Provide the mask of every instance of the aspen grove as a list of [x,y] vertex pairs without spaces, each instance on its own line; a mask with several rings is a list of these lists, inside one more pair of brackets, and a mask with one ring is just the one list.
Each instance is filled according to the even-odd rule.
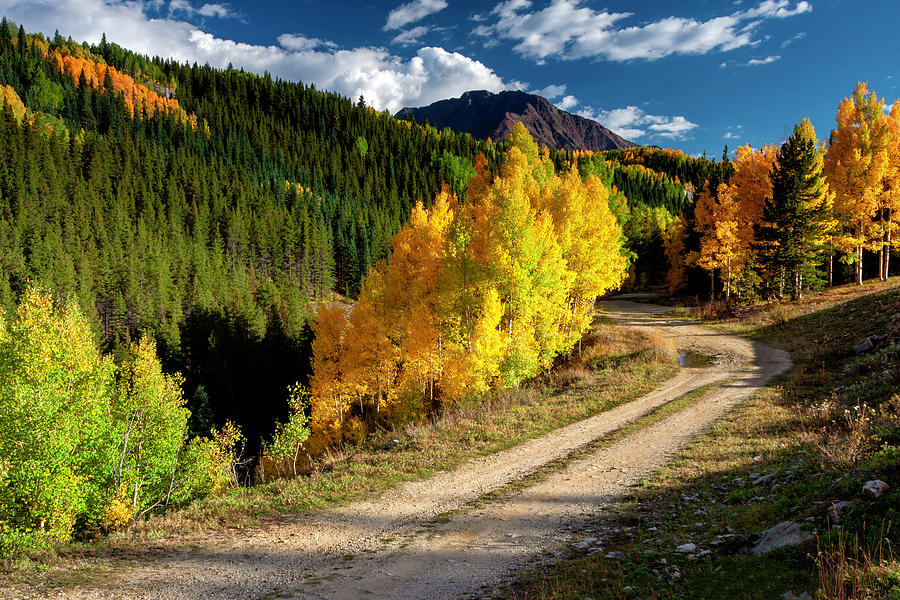
[[498,176],[491,178],[483,158],[479,159],[464,202],[444,189],[427,210],[420,202],[412,211],[410,223],[393,238],[390,263],[382,261],[371,270],[348,320],[338,306],[324,307],[318,315],[313,346],[313,373],[310,383],[311,410],[309,450],[314,453],[345,440],[357,440],[378,423],[401,422],[433,413],[443,406],[480,397],[490,391],[517,385],[550,365],[555,357],[572,349],[592,320],[595,297],[620,286],[627,273],[627,260],[622,251],[622,231],[608,204],[609,191],[595,176],[583,180],[576,168],[557,174],[546,150],[540,150],[522,124],[516,124]]

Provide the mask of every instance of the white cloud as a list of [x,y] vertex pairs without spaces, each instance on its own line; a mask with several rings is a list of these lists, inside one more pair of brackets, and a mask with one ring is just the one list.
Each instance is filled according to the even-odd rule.
[[505,81],[483,63],[456,52],[449,52],[439,47],[423,47],[412,58],[403,58],[392,54],[383,48],[338,49],[328,42],[295,34],[280,35],[277,45],[255,45],[219,38],[184,20],[174,18],[171,14],[166,18],[153,18],[147,14],[154,0],[58,0],[36,3],[23,0],[0,0],[0,13],[21,24],[29,31],[42,31],[50,35],[63,24],[66,30],[60,33],[96,44],[105,31],[107,38],[139,53],[220,67],[230,64],[257,73],[267,71],[275,76],[314,84],[320,89],[329,89],[354,99],[363,94],[370,106],[395,112],[405,106],[422,106],[443,98],[457,97],[466,90],[483,89],[496,92],[525,84]]
[[732,139],[737,139],[739,136],[735,133],[731,131],[727,131],[723,136],[723,139],[729,140]]
[[636,106],[607,110],[594,111],[592,107],[586,106],[576,114],[596,121],[623,137],[633,140],[647,135],[671,139],[682,139],[690,131],[698,126],[682,116],[673,117],[648,114]]
[[807,36],[807,32],[800,32],[788,39],[783,42],[780,47],[785,48],[795,42],[803,39]]
[[596,11],[582,5],[583,0],[553,0],[542,9],[531,11],[531,0],[508,0],[497,5],[491,14],[495,22],[478,26],[472,31],[477,35],[490,39],[503,38],[516,41],[515,52],[540,62],[551,56],[567,59],[595,57],[616,61],[636,59],[654,60],[673,54],[704,54],[715,50],[726,51],[755,44],[752,34],[764,19],[784,18],[812,11],[812,6],[804,0],[791,7],[790,0],[765,0],[755,8],[701,21],[673,16],[641,25],[620,27],[619,23],[634,15],[627,12]]
[[226,5],[218,4],[204,4],[201,8],[197,10],[197,13],[203,16],[211,17],[226,18],[233,16],[232,12],[230,10]]
[[762,59],[752,59],[748,61],[747,65],[752,66],[759,65],[763,65],[772,63],[780,59],[782,57],[779,55],[771,55],[767,57]]
[[418,43],[420,38],[429,32],[431,29],[427,26],[417,26],[405,31],[403,31],[392,39],[391,44],[397,44],[406,45]]
[[328,48],[335,48],[338,46],[334,42],[317,38],[310,38],[297,34],[282,34],[277,38],[280,45],[285,49],[291,51],[302,52],[311,51],[317,48],[327,47]]
[[[206,17],[229,18],[236,18],[237,14],[233,12],[228,4],[210,3],[203,4],[199,9],[195,9],[189,0],[170,0],[169,5],[169,15],[170,17],[178,13],[183,13],[189,16],[196,14]],[[146,5],[156,8],[160,7],[165,3],[161,0],[149,0]]]
[[565,84],[552,84],[540,89],[529,92],[544,97],[550,100],[553,100],[565,94],[567,87]]
[[412,1],[401,5],[390,11],[386,23],[383,28],[385,30],[393,30],[400,29],[409,24],[419,21],[428,16],[438,12],[446,8],[447,4],[446,0],[412,0]]
[[567,111],[572,108],[579,104],[578,100],[575,96],[571,95],[566,95],[557,102],[556,101],[555,106],[561,110]]

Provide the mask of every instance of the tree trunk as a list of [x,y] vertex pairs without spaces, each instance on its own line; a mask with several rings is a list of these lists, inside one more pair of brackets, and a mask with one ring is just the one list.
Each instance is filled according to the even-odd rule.
[[892,233],[891,228],[888,228],[885,235],[885,242],[883,246],[882,265],[883,280],[888,280],[889,276],[890,253],[891,251]]
[[711,285],[710,304],[714,303],[715,281],[715,271],[711,271]]
[[863,267],[862,263],[863,257],[863,248],[861,245],[857,247],[856,274],[856,283],[859,285],[863,285]]
[[732,279],[731,275],[730,258],[727,263],[727,271],[726,294],[726,306],[730,300],[731,282],[731,278]]
[[828,286],[831,287],[833,286],[833,251],[830,251],[828,256],[827,263],[827,268]]

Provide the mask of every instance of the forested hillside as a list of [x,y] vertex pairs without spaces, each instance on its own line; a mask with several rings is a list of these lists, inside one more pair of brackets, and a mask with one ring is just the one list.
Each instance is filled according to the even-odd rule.
[[477,154],[484,154],[495,169],[497,149],[468,136],[410,125],[345,98],[296,83],[227,70],[146,59],[113,44],[80,45],[59,36],[30,35],[4,20],[0,29],[0,140],[0,306],[10,315],[29,284],[50,290],[59,301],[74,296],[104,348],[121,359],[129,343],[146,331],[156,339],[167,371],[184,373],[194,432],[231,418],[240,422],[253,442],[272,431],[276,417],[286,414],[287,385],[304,378],[309,366],[310,300],[324,299],[333,289],[354,295],[371,264],[387,256],[391,238],[407,220],[415,201],[431,202],[444,180],[461,193]]

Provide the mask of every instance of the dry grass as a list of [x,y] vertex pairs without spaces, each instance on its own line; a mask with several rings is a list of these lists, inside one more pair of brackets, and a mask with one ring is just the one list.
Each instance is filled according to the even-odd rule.
[[[604,551],[590,556],[564,547],[555,567],[536,573],[507,592],[513,598],[696,598],[730,600],[734,598],[777,599],[790,590],[798,596],[805,591],[819,598],[900,599],[900,562],[888,551],[890,524],[900,519],[900,353],[894,340],[900,339],[900,279],[837,288],[796,303],[771,303],[734,311],[718,326],[791,350],[795,365],[791,371],[712,428],[636,492],[633,499],[601,516],[589,536],[602,538]],[[763,558],[738,554],[726,541],[755,533],[789,519],[818,534],[820,545],[783,549]],[[862,495],[863,482],[878,477],[893,486],[886,496],[874,501]],[[713,553],[693,560],[673,550],[688,540]],[[841,501],[852,502],[840,515],[840,528],[829,529],[827,508]],[[872,351],[857,355],[851,348],[859,339],[873,335],[884,336]],[[760,474],[774,473],[776,478],[764,486],[751,483]],[[610,549],[624,553],[620,558],[605,558]]]

